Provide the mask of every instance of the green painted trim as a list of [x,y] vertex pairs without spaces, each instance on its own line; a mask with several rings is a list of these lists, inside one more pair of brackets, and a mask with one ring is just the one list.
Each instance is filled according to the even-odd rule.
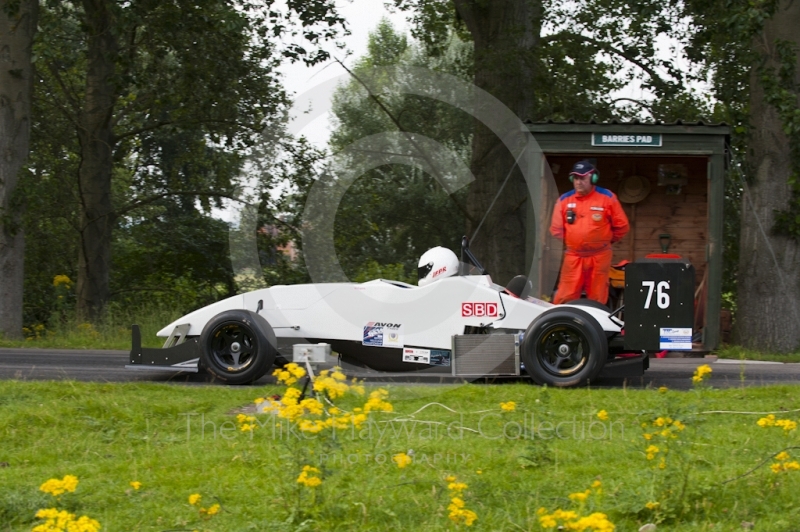
[[[708,275],[707,279],[706,322],[703,339],[704,348],[708,350],[716,349],[720,342],[720,319],[722,276],[723,228],[724,192],[725,167],[724,155],[720,153],[711,157],[708,163],[709,191],[708,206],[708,228],[707,261]],[[722,143],[722,152],[724,152],[724,143]]]
[[732,129],[726,125],[677,125],[631,124],[526,124],[528,131],[535,133],[589,133],[593,132],[624,133],[628,131],[647,133],[659,133],[667,135],[679,135],[692,134],[717,136],[718,135],[730,135]]

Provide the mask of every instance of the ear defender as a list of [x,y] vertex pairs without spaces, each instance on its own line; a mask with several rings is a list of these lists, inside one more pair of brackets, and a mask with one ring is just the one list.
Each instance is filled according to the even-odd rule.
[[[599,176],[598,173],[594,172],[591,177],[591,183],[593,184],[597,184],[599,180]],[[570,182],[572,183],[574,179],[572,174],[571,173],[568,177]]]

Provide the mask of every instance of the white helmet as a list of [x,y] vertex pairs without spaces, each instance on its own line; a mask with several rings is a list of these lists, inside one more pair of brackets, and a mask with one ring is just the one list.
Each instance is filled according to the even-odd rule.
[[427,251],[421,256],[418,266],[419,286],[424,286],[432,282],[442,278],[457,275],[459,267],[459,261],[455,254],[449,249],[442,247],[436,247]]

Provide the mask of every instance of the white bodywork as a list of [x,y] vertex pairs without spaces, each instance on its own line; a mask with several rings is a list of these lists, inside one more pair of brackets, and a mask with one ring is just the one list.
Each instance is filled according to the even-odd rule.
[[[189,325],[186,337],[199,336],[207,322],[220,313],[232,309],[257,310],[271,325],[279,339],[313,339],[317,341],[338,340],[365,342],[369,326],[373,324],[392,324],[397,334],[392,343],[382,347],[400,347],[409,346],[436,349],[451,349],[453,335],[464,334],[465,327],[483,327],[510,332],[524,332],[534,319],[555,305],[534,298],[520,299],[507,293],[504,288],[493,283],[488,275],[449,277],[422,287],[396,281],[376,280],[364,283],[341,283],[276,286],[232,297],[187,314],[159,331],[158,336],[169,337],[177,327]],[[620,322],[610,319],[607,311],[580,305],[581,310],[590,314],[605,332],[620,332]]]

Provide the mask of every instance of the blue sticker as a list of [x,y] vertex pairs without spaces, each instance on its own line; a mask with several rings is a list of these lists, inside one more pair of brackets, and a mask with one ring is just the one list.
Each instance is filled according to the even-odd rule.
[[430,365],[441,366],[450,366],[451,351],[447,350],[430,350]]
[[363,329],[362,345],[373,346],[383,346],[383,326],[376,326],[373,322],[369,322]]

